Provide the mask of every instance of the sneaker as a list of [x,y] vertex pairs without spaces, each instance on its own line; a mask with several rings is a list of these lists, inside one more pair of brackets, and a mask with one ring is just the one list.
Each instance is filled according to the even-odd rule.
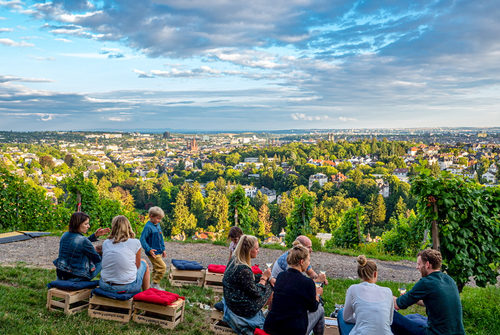
[[156,288],[154,289],[162,290],[162,289],[159,284],[160,283],[152,283],[151,286],[151,288]]

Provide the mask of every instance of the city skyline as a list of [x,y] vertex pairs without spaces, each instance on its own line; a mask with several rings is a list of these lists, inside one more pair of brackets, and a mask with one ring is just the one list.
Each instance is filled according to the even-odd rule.
[[270,6],[266,2],[218,1],[213,2],[156,0],[132,1],[66,1],[40,2],[12,0],[0,0],[0,130],[34,131],[38,130],[149,129],[155,128],[211,130],[257,130],[331,128],[494,127],[500,125],[500,65],[498,61],[500,50],[497,34],[500,29],[500,11],[494,1],[426,1],[416,4],[412,2],[318,1],[283,1]]

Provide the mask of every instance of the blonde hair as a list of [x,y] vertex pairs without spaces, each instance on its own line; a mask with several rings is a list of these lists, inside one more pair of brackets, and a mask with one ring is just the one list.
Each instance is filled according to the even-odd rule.
[[295,266],[299,264],[301,260],[306,260],[309,255],[309,250],[305,247],[304,246],[299,244],[300,245],[296,245],[291,249],[289,250],[287,258],[287,263],[291,266]]
[[246,265],[251,267],[251,261],[250,252],[253,247],[258,243],[258,239],[254,236],[250,235],[242,235],[240,238],[235,250],[234,255],[236,262]]
[[165,216],[164,212],[161,208],[157,206],[152,206],[148,211],[148,215],[151,217],[159,217],[163,218]]
[[130,238],[135,238],[135,234],[133,231],[129,221],[126,216],[120,215],[114,217],[112,221],[112,227],[111,232],[108,238],[113,240],[113,244],[126,241]]
[[377,270],[377,266],[375,262],[367,259],[365,255],[360,255],[357,257],[358,267],[357,272],[359,277],[364,280],[368,280],[374,278],[374,274]]

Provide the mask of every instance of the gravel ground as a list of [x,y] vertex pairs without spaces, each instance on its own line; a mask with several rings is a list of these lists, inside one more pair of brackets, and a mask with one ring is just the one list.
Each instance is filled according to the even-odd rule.
[[[0,265],[13,265],[22,262],[29,266],[44,268],[54,268],[52,261],[58,257],[59,237],[55,236],[45,236],[23,241],[0,244]],[[167,259],[165,263],[169,264],[172,258],[198,261],[206,267],[210,264],[227,264],[229,252],[227,247],[208,244],[166,242]],[[314,252],[312,256],[312,266],[316,271],[325,270],[328,277],[343,278],[357,278],[357,266],[355,257],[339,255],[321,252]],[[401,282],[408,282],[417,281],[420,277],[414,262],[406,261],[384,261],[376,260],[379,271],[379,280],[387,280]],[[284,251],[261,248],[258,256],[254,261],[264,269],[267,262],[274,262]]]

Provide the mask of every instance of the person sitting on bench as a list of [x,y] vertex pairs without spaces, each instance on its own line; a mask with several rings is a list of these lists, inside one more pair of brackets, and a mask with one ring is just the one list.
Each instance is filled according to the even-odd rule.
[[70,231],[64,233],[60,240],[59,253],[58,258],[52,262],[56,267],[56,272],[58,280],[81,281],[90,281],[101,272],[101,257],[92,243],[96,241],[98,237],[109,233],[110,228],[100,228],[88,238],[84,236],[90,227],[90,217],[86,213],[80,212],[76,212],[71,215],[68,230]]
[[338,322],[341,335],[356,335],[360,334],[367,335],[392,335],[391,326],[393,320],[394,304],[392,292],[389,288],[383,287],[376,285],[378,277],[377,266],[375,262],[366,259],[365,255],[361,255],[357,257],[358,265],[358,275],[363,281],[359,284],[350,285],[346,293],[345,307],[338,312]]
[[239,334],[247,335],[253,335],[255,328],[262,328],[264,324],[265,319],[261,309],[266,303],[270,297],[272,292],[271,285],[269,281],[271,274],[271,269],[268,268],[262,275],[254,275],[251,268],[251,259],[257,257],[259,250],[259,246],[258,239],[254,236],[246,235],[242,235],[238,243],[234,253],[224,273],[223,282],[224,308],[224,315],[223,320],[229,324],[233,330]]
[[292,335],[300,335],[309,334],[312,330],[315,335],[322,335],[324,332],[324,308],[319,302],[319,298],[323,291],[322,287],[316,287],[313,280],[303,275],[310,263],[310,254],[308,249],[301,245],[295,245],[288,253],[287,259],[288,269],[278,275],[274,288],[274,295],[272,308],[265,320],[264,329],[268,334],[275,335],[285,334]]
[[141,243],[135,236],[129,221],[125,216],[120,215],[113,218],[112,223],[112,228],[110,236],[103,244],[103,255],[101,279],[100,278],[99,287],[106,291],[121,293],[129,293],[133,294],[138,293],[142,290],[148,289],[150,285],[149,281],[150,279],[149,268],[145,260],[141,260]]

